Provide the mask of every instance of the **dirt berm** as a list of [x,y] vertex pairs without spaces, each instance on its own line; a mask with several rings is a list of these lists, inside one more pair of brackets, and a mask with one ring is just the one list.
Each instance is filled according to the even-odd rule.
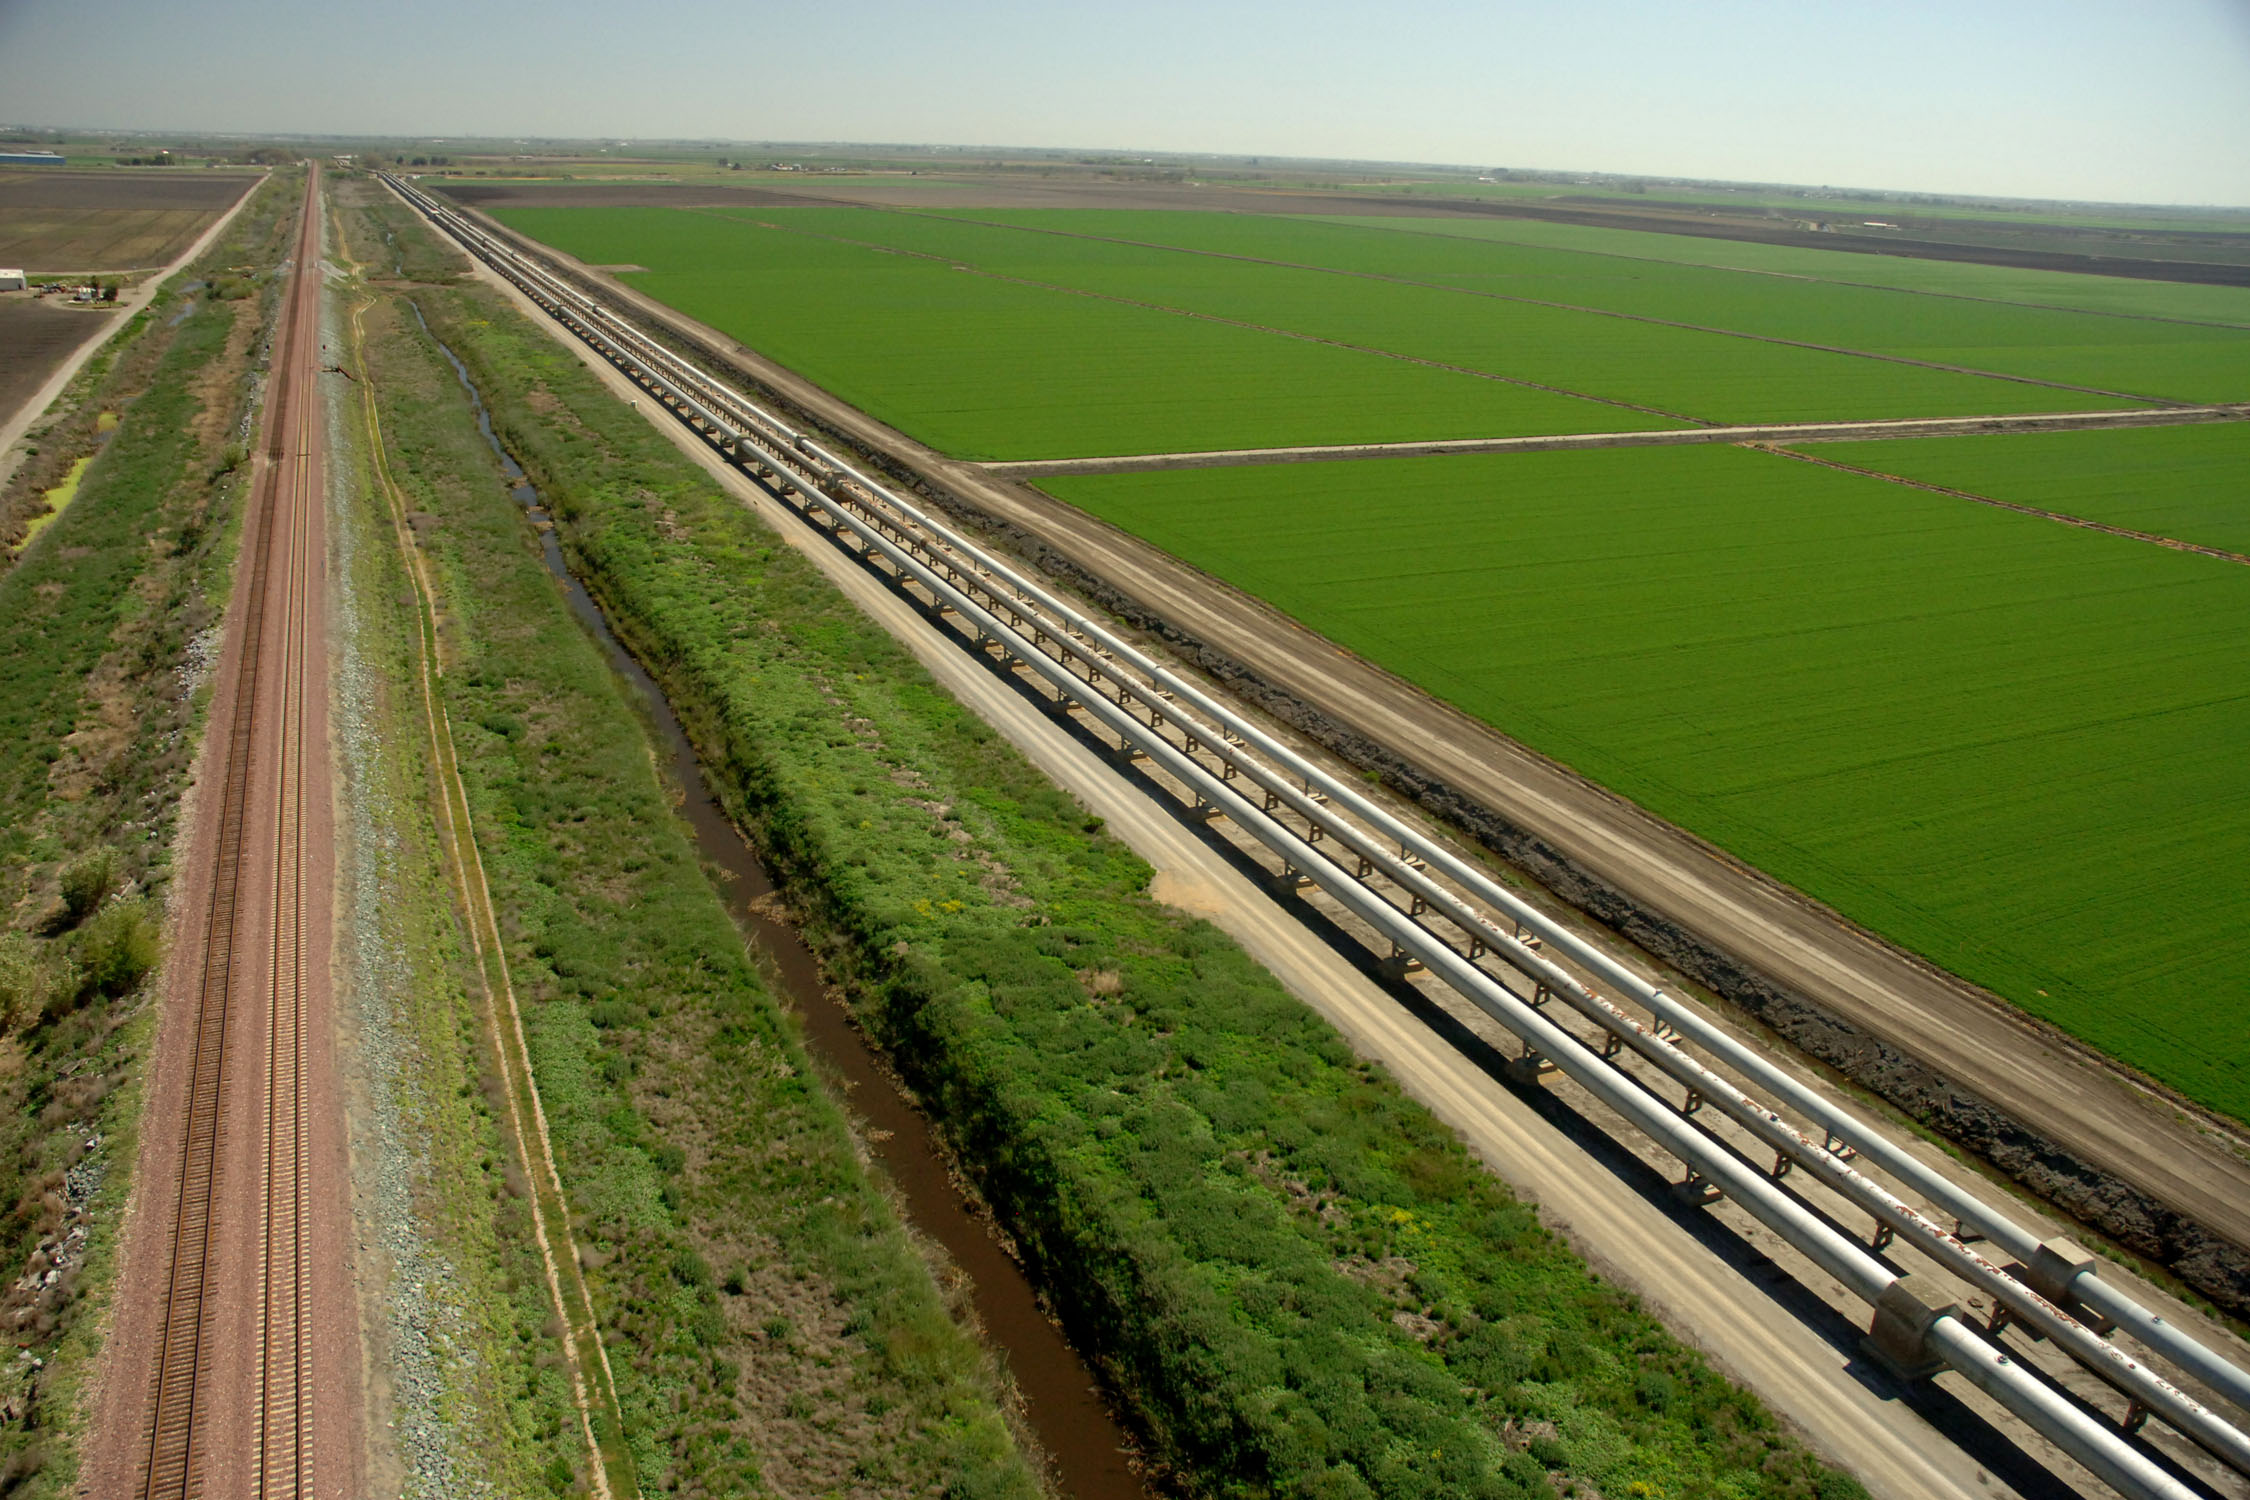
[[1342,758],[1373,772],[1551,890],[2125,1249],[2165,1267],[2235,1316],[2250,1317],[2250,1148],[2236,1128],[1647,813],[1156,549],[1032,489],[936,454],[721,335],[609,278],[478,215],[483,224],[624,309],[646,328],[1126,620]]

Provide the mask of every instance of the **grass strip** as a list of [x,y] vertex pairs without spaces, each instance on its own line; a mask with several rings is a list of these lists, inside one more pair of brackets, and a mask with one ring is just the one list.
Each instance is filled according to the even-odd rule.
[[1582,1482],[1614,1495],[1841,1496],[1859,1489],[1797,1448],[1754,1399],[1720,1379],[1625,1295],[1599,1281],[1436,1122],[1214,928],[1147,899],[1148,868],[945,693],[797,556],[604,389],[570,354],[483,290],[427,300],[433,321],[473,368],[506,441],[539,483],[590,583],[681,713],[731,806],[793,885],[862,1019],[925,1098],[1081,1349],[1097,1360],[1189,1493],[1236,1496],[1545,1496]]
[[[453,1135],[487,1147],[478,1168],[487,1192],[472,1195],[492,1221],[505,1220],[518,1252],[535,1249],[532,1283],[547,1290],[532,1310],[559,1318],[569,1397],[588,1461],[587,1477],[597,1497],[634,1493],[610,1371],[602,1351],[538,1104],[523,1055],[522,1032],[489,891],[469,833],[471,820],[449,722],[438,702],[434,600],[401,492],[385,461],[381,403],[365,354],[364,302],[349,315],[365,429],[362,493],[382,497],[351,520],[375,539],[390,567],[376,562],[354,605],[354,619],[372,610],[395,638],[392,728],[405,731],[405,749],[385,736],[386,752],[362,753],[354,771],[372,796],[393,789],[381,782],[411,778],[422,794],[410,806],[436,795],[437,819],[411,818],[427,873],[440,879],[459,913],[469,952],[453,954],[475,976],[480,1005],[442,983],[394,1010],[416,1020],[453,1009],[470,1037],[466,1050],[439,1025],[438,1059],[466,1052],[464,1078],[483,1082],[499,1097],[507,1128],[487,1109],[483,1129],[455,1117]],[[397,942],[408,920],[393,909],[358,913]],[[489,1167],[496,1149],[509,1155],[504,1194],[491,1191]],[[411,627],[380,603],[383,581],[395,598],[411,601]],[[428,1102],[427,1076],[420,1096],[394,1092],[393,1108]],[[424,1173],[424,1193],[458,1192],[459,1183],[432,1184]],[[413,896],[397,873],[388,872],[391,894]],[[393,1298],[394,1309],[424,1288],[400,1287]],[[362,973],[361,984],[383,988],[375,975]],[[443,1468],[415,1454],[418,1468]],[[359,797],[353,797],[353,812],[366,819]],[[389,527],[377,524],[376,510],[387,513]]]

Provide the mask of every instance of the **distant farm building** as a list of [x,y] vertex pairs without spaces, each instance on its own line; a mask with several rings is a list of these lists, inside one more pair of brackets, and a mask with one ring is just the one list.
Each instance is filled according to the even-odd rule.
[[57,153],[42,151],[0,151],[0,166],[58,166],[64,164],[66,157]]
[[20,269],[0,269],[0,292],[25,290],[29,287],[25,272]]

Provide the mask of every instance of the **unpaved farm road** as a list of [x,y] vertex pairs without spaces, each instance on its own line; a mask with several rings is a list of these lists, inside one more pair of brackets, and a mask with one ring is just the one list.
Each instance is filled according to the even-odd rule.
[[1215,922],[1459,1134],[1497,1174],[1539,1205],[1542,1220],[1568,1237],[1604,1275],[1640,1293],[1667,1325],[1757,1394],[1817,1451],[1857,1476],[1879,1500],[1958,1500],[2102,1493],[2101,1486],[1952,1374],[1908,1397],[1854,1355],[1862,1312],[1849,1296],[1722,1204],[1718,1211],[1684,1209],[1664,1190],[1662,1177],[1576,1112],[1581,1100],[1527,1098],[1498,1084],[1478,1058],[1363,972],[1322,917],[1276,901],[1220,838],[1182,819],[1177,804],[1093,743],[1076,724],[1060,722],[1012,677],[981,656],[692,436],[625,376],[561,330],[515,288],[480,263],[475,272],[523,310],[815,564],[873,620],[901,640],[948,690],[1005,736],[1156,869],[1155,896]]
[[2155,1094],[2106,1060],[1988,994],[1865,932],[1829,910],[1324,639],[1272,609],[1131,535],[977,464],[946,458],[718,332],[561,253],[476,214],[487,230],[545,257],[704,348],[723,351],[735,366],[854,444],[878,453],[1059,553],[1187,638],[1216,650],[1327,719],[1532,835],[1595,880],[1778,985],[1815,1003],[2236,1247],[2250,1247],[2250,1163],[2236,1143],[2174,1100]]
[[2004,416],[1704,427],[1681,429],[1236,450],[1209,450],[1100,457],[992,462],[980,466],[986,474],[1000,478],[1034,480],[1042,477],[1150,472],[1184,469],[1386,458],[1715,443],[1791,443],[2171,425],[2250,419],[2250,404]]

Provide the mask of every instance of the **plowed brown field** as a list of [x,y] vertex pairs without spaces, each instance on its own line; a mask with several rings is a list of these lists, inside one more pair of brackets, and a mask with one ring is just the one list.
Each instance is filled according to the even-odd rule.
[[216,216],[237,201],[259,178],[246,174],[173,169],[159,172],[54,173],[42,170],[0,172],[0,266],[24,268],[34,273],[111,272],[150,268],[168,263]]

